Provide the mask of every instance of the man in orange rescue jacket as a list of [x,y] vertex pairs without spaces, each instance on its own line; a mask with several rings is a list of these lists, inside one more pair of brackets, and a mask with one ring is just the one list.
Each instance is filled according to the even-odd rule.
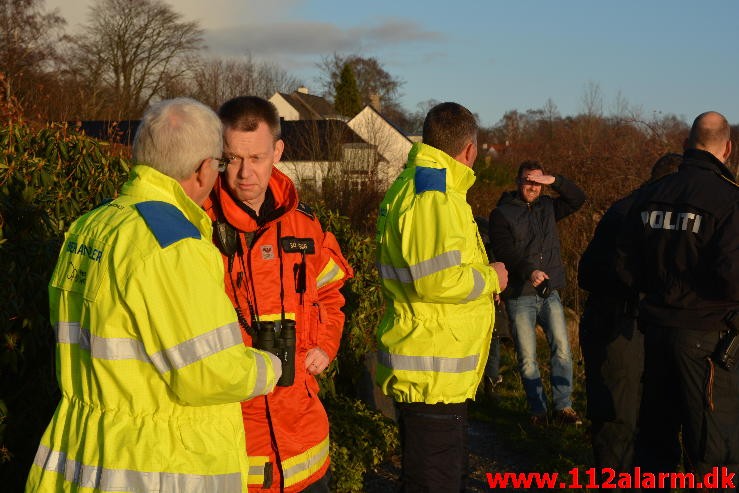
[[333,234],[324,231],[310,208],[299,201],[295,186],[287,176],[274,167],[281,157],[285,144],[280,138],[280,120],[274,104],[257,97],[246,96],[232,99],[223,104],[218,113],[224,125],[224,152],[229,164],[219,178],[205,207],[214,222],[214,241],[221,251],[225,267],[226,290],[238,313],[245,344],[271,351],[283,360],[283,376],[272,394],[242,403],[249,468],[249,492],[329,492],[329,427],[327,415],[319,399],[316,377],[324,371],[337,353],[344,321],[341,287],[353,274]]

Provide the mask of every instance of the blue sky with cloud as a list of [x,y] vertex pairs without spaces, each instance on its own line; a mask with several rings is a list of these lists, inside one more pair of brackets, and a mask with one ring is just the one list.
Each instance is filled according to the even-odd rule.
[[[564,116],[583,112],[585,93],[596,84],[602,96],[604,113],[615,112],[620,100],[647,119],[656,114],[674,114],[687,121],[709,108],[720,111],[733,123],[739,123],[739,29],[739,2],[735,0],[621,0],[617,2],[578,0],[401,1],[377,0],[358,2],[332,0],[180,0],[169,3],[187,19],[201,22],[210,52],[222,56],[237,56],[249,53],[256,59],[270,60],[305,82],[314,92],[318,91],[316,63],[333,52],[375,57],[383,63],[387,71],[404,81],[401,101],[407,109],[415,110],[417,104],[431,99],[458,101],[480,115],[483,125],[495,124],[507,110],[538,109],[550,99]],[[68,20],[70,32],[83,21],[91,0],[47,0],[46,7],[55,8]]]

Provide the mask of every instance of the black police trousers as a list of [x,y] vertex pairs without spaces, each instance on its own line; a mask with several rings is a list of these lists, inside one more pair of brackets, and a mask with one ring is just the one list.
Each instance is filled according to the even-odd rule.
[[[729,371],[713,363],[711,359],[722,332],[671,328],[647,325],[645,329],[645,364],[644,387],[639,435],[637,440],[636,461],[642,470],[654,473],[675,471],[680,459],[680,430],[685,453],[684,462],[685,470],[697,474],[699,479],[715,467],[726,467],[728,471],[736,474],[735,483],[739,482],[739,367]],[[732,489],[714,489],[710,491],[737,491]]]
[[450,404],[398,403],[402,456],[401,493],[459,493],[465,490],[468,469],[467,402]]
[[591,422],[591,440],[596,467],[599,472],[604,468],[611,468],[617,472],[628,472],[632,470],[642,388],[641,382],[644,365],[644,335],[638,330],[636,318],[625,310],[624,300],[591,295],[586,304],[579,327],[581,348],[585,364],[587,407],[587,416]]

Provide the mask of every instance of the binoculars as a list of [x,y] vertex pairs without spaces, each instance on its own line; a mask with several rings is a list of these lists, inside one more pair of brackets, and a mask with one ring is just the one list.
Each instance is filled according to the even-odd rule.
[[268,321],[254,322],[253,327],[256,333],[256,338],[254,342],[254,348],[267,351],[275,355],[281,360],[282,366],[282,374],[277,383],[278,386],[290,386],[294,383],[295,369],[295,360],[296,340],[295,321],[286,319],[278,322]]

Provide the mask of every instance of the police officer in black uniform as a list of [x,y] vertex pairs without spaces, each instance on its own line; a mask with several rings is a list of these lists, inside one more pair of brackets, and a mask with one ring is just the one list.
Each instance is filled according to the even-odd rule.
[[645,331],[645,365],[643,398],[636,458],[643,471],[660,472],[675,471],[679,458],[668,444],[674,443],[681,427],[686,469],[703,475],[716,467],[726,467],[732,472],[739,472],[739,365],[726,369],[723,348],[736,333],[730,330],[730,318],[739,307],[739,192],[734,175],[726,166],[732,147],[728,122],[720,113],[708,112],[698,116],[692,126],[679,171],[640,190],[628,215],[619,247],[619,270],[621,279],[644,294],[639,309],[639,320]]
[[[596,467],[599,472],[608,467],[617,472],[632,472],[634,450],[642,390],[642,376],[644,365],[644,336],[637,324],[638,294],[620,282],[616,274],[616,244],[627,214],[634,202],[637,190],[615,202],[604,214],[597,226],[593,237],[580,259],[578,270],[579,287],[589,292],[579,327],[580,343],[585,365],[587,404],[587,415],[591,423],[591,440]],[[652,168],[650,178],[643,186],[675,172],[682,161],[681,154],[669,153],[659,158]]]

